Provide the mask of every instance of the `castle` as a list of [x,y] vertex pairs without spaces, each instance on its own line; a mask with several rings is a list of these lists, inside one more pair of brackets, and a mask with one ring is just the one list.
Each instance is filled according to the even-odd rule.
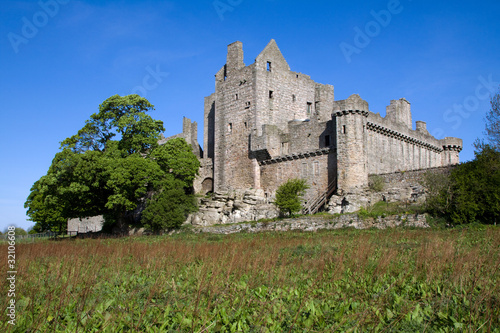
[[326,193],[341,193],[366,188],[368,184],[368,175],[424,169],[457,164],[462,146],[462,139],[449,137],[439,140],[435,138],[427,131],[425,122],[417,121],[413,131],[410,104],[406,99],[392,100],[387,108],[385,118],[370,111],[367,102],[355,94],[344,100],[334,100],[334,86],[314,82],[309,76],[291,70],[275,41],[271,40],[252,65],[244,65],[242,42],[234,42],[228,46],[226,64],[215,74],[215,92],[204,99],[204,133],[203,152],[196,141],[196,125],[185,118],[182,137],[186,138],[202,161],[202,167],[196,187],[197,192],[223,192],[253,188],[262,190],[271,197],[280,185],[290,178],[306,179],[310,187],[305,197],[311,198]]
[[[334,100],[334,86],[314,82],[309,76],[291,70],[275,41],[271,40],[252,65],[244,65],[242,42],[234,42],[228,46],[226,64],[215,74],[215,92],[204,99],[203,150],[197,141],[197,124],[184,117],[182,133],[160,140],[160,144],[177,137],[182,137],[192,146],[201,163],[199,175],[194,184],[195,192],[203,194],[213,192],[220,195],[201,203],[200,211],[187,222],[197,225],[237,222],[275,216],[276,212],[269,204],[279,186],[291,178],[306,179],[309,187],[304,197],[306,212],[314,213],[331,198],[331,202],[338,201],[332,212],[354,211],[371,200],[346,208],[350,194],[362,191],[368,187],[369,175],[385,175],[392,179],[391,173],[411,171],[407,177],[420,176],[422,170],[459,164],[459,153],[462,148],[462,139],[449,137],[438,140],[427,131],[425,122],[418,120],[414,131],[409,101],[403,98],[391,101],[384,118],[370,111],[367,103],[357,93],[344,100]],[[67,230],[101,230],[102,216],[98,223],[90,220],[72,219]],[[406,192],[406,197],[416,195],[414,183],[405,185],[414,189],[402,188],[395,192]],[[231,196],[235,192],[239,192],[241,196]]]

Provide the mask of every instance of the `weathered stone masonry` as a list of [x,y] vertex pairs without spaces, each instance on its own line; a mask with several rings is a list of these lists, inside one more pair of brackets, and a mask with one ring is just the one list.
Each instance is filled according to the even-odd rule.
[[247,189],[260,189],[267,197],[272,197],[279,185],[291,178],[305,178],[310,186],[306,197],[311,198],[326,191],[333,183],[339,193],[347,193],[368,187],[368,174],[382,174],[439,167],[458,163],[463,140],[456,138],[435,139],[427,130],[425,122],[417,121],[413,131],[410,104],[405,98],[391,101],[384,118],[370,111],[368,103],[355,94],[344,100],[334,101],[334,86],[316,83],[308,76],[291,70],[275,41],[271,40],[252,65],[244,65],[243,48],[241,41],[229,44],[226,64],[215,74],[215,93],[205,98],[204,127],[204,147],[203,160],[207,170],[213,169],[213,175],[206,176],[213,184],[213,190],[217,192],[243,191]]

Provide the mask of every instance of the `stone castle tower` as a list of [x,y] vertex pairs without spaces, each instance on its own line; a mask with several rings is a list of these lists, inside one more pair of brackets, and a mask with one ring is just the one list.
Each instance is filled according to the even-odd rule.
[[215,74],[215,92],[204,99],[204,151],[199,153],[202,163],[201,176],[196,187],[201,192],[213,191],[222,192],[234,190],[260,189],[271,197],[280,184],[291,178],[305,178],[310,187],[305,197],[311,199],[323,193],[343,192],[366,188],[368,184],[368,175],[423,169],[458,164],[463,140],[456,138],[435,139],[427,130],[425,122],[417,121],[413,131],[410,104],[406,99],[392,100],[387,108],[385,118],[370,111],[368,104],[357,93],[344,100],[334,100],[334,86],[316,83],[308,76],[291,70],[275,41],[271,40],[251,65],[245,66],[242,42],[234,42],[228,46],[226,64]]

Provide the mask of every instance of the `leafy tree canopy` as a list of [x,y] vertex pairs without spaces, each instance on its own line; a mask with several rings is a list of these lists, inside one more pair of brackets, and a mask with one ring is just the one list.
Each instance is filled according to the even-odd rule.
[[90,119],[86,121],[85,126],[75,135],[61,142],[61,148],[69,148],[75,152],[83,152],[88,150],[101,151],[105,151],[115,136],[119,136],[118,145],[119,150],[128,154],[139,153],[144,153],[149,149],[157,147],[157,143],[160,133],[164,130],[163,123],[150,117],[147,113],[155,108],[144,98],[134,94],[134,95],[123,96],[115,95],[109,98],[99,106],[99,113],[91,115]]
[[181,181],[184,187],[191,187],[200,167],[200,162],[192,152],[191,146],[182,138],[176,138],[166,142],[165,144],[152,151],[151,158],[156,161],[163,171],[167,173],[172,173],[175,177]]
[[102,215],[119,229],[124,231],[133,221],[135,212],[144,202],[145,198],[155,193],[172,193],[161,189],[168,184],[165,179],[172,177],[181,190],[189,192],[199,167],[199,162],[192,152],[190,146],[182,139],[171,140],[162,146],[158,146],[157,142],[163,127],[162,122],[152,119],[146,112],[153,110],[153,106],[145,99],[137,95],[121,96],[115,95],[103,102],[99,108],[99,113],[93,114],[77,134],[61,142],[61,151],[57,153],[46,175],[40,178],[33,186],[25,204],[30,220],[37,222],[35,229],[41,231],[58,229],[65,230],[67,218]]

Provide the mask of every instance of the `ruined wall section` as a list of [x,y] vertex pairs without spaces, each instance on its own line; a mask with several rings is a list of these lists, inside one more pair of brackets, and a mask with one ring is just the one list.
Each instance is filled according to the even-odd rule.
[[215,149],[214,145],[215,123],[215,100],[216,94],[214,93],[204,99],[204,140],[203,145],[204,153],[204,157],[214,159],[214,149]]
[[197,140],[197,122],[191,122],[190,118],[183,117],[183,132],[166,138],[161,135],[159,141],[158,139],[158,144],[161,145],[165,144],[168,141],[177,138],[181,138],[185,140],[192,148],[192,152],[199,158],[203,158],[203,151]]
[[[234,188],[250,188],[254,186],[254,166],[249,156],[249,136],[255,125],[255,93],[254,64],[246,67],[242,63],[242,54],[241,43],[237,42],[228,46],[227,64],[216,74],[216,89],[214,101],[214,155],[213,159],[214,171],[214,189],[219,192]],[[208,107],[211,107],[209,98]]]

